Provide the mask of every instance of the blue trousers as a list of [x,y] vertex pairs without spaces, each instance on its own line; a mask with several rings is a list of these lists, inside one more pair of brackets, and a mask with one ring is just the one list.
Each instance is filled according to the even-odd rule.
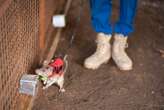
[[112,0],[90,0],[91,16],[92,25],[95,31],[99,33],[100,32],[107,34],[112,34],[114,31],[114,33],[123,34],[124,36],[128,36],[130,33],[134,31],[133,27],[133,23],[136,12],[137,4],[137,0],[120,0],[120,13],[118,21],[114,24],[114,28],[112,25],[110,21],[112,8]]

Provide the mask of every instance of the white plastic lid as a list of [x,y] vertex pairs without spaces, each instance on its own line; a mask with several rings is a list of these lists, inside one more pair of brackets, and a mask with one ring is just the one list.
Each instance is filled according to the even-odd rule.
[[60,28],[65,27],[66,24],[65,19],[65,15],[54,15],[53,18],[53,26],[56,27]]

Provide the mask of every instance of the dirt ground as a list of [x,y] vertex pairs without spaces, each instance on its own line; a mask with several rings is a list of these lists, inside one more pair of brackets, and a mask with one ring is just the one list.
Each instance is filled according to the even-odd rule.
[[[96,47],[95,42],[94,42],[96,34],[93,30],[90,24],[89,7],[88,1],[85,3],[81,20],[77,30],[77,34],[72,47],[68,52],[69,68],[65,76],[66,80],[65,85],[66,93],[57,93],[58,89],[55,85],[51,87],[44,91],[40,91],[39,95],[35,101],[34,105],[33,110],[164,110],[164,52],[162,55],[162,50],[164,50],[164,21],[163,23],[164,15],[164,1],[160,0],[139,0],[138,11],[136,18],[135,25],[135,31],[129,39],[129,48],[126,50],[131,57],[134,63],[134,69],[131,71],[121,71],[116,67],[115,63],[111,59],[108,64],[102,65],[99,69],[95,70],[88,70],[83,67],[83,62],[85,58],[89,56],[95,51]],[[71,8],[68,19],[68,26],[64,31],[58,49],[58,53],[66,51],[72,30],[75,25],[75,21],[78,15],[79,5],[78,0],[75,0]],[[115,1],[113,0],[113,21],[115,21],[118,15],[118,0]]]

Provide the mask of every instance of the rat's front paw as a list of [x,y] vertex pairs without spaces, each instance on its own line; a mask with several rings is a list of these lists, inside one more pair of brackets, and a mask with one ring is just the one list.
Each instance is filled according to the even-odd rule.
[[45,86],[47,82],[45,81],[43,83]]
[[49,87],[43,86],[43,90],[47,89]]
[[58,92],[62,92],[62,93],[66,91],[64,88],[62,88],[58,90],[60,91]]

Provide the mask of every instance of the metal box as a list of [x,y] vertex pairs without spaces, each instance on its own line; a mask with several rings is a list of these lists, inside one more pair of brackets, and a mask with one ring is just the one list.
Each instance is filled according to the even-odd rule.
[[36,75],[32,75],[26,74],[24,75],[23,75],[20,81],[20,84],[19,93],[21,93],[34,96],[34,94],[35,96],[38,90],[38,76]]

